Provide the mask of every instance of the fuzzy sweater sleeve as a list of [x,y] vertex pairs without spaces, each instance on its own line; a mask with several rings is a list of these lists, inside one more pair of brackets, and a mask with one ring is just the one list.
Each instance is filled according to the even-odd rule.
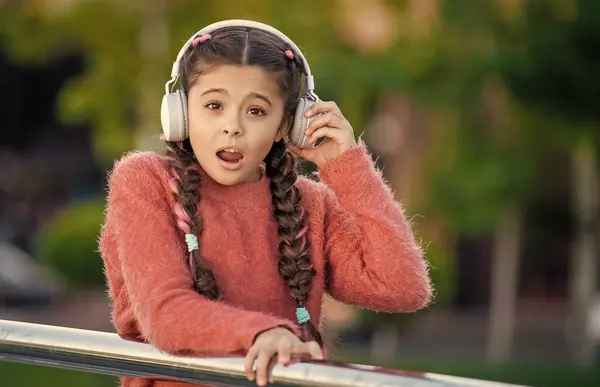
[[392,312],[411,312],[425,307],[430,300],[432,293],[427,263],[419,246],[416,242],[409,223],[400,204],[395,201],[392,193],[368,153],[365,144],[361,141],[358,146],[327,162],[320,170],[318,175],[326,186],[325,193],[326,218],[325,223],[325,250],[328,266],[327,281],[329,294],[339,301],[374,310]]
[[[251,346],[256,335],[265,330],[279,326],[285,327],[298,334],[298,327],[290,321],[267,314],[235,307],[222,301],[212,301],[198,294],[193,287],[193,281],[185,263],[187,251],[173,219],[166,188],[160,181],[165,179],[166,171],[162,170],[159,156],[146,153],[133,153],[117,163],[110,176],[106,215],[107,229],[112,231],[117,251],[118,264],[134,315],[143,337],[158,349],[170,353],[189,353],[219,355],[246,352]],[[102,252],[109,256],[111,252]]]

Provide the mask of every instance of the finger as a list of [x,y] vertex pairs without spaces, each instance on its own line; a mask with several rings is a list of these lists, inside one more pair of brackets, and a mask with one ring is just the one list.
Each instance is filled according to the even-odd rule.
[[323,137],[330,139],[335,140],[339,139],[342,134],[339,128],[321,127],[323,128],[318,129],[311,134],[308,139],[308,144],[316,144],[317,140]]
[[244,367],[245,373],[249,381],[250,380],[254,380],[255,377],[255,373],[253,368],[257,353],[257,351],[253,348],[251,348],[249,352],[247,354],[245,358]]
[[290,361],[292,349],[292,344],[289,339],[284,339],[280,341],[278,348],[278,361],[280,364],[284,364],[289,361]]
[[268,376],[268,372],[269,364],[272,358],[273,358],[274,352],[269,350],[264,350],[259,353],[257,358],[256,365],[256,381],[259,386],[264,386],[267,384]]
[[307,109],[304,115],[308,118],[320,113],[330,113],[336,116],[341,119],[344,119],[343,115],[340,109],[336,103],[332,101],[320,101],[317,102]]
[[312,148],[314,147],[306,148],[299,148],[295,146],[291,145],[288,145],[291,151],[295,153],[297,155],[309,161],[314,162],[318,159],[319,155],[318,150],[319,152],[318,148]]
[[274,383],[274,381],[273,372],[275,367],[278,363],[277,359],[274,355],[269,362],[268,371],[268,379],[269,383]]
[[328,113],[321,116],[315,118],[311,121],[306,130],[306,133],[309,135],[316,130],[320,128],[325,126],[335,128],[341,128],[344,122],[338,117],[332,114]]

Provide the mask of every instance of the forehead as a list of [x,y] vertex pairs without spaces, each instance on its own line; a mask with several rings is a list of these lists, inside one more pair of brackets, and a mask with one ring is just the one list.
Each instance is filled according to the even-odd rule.
[[267,72],[259,66],[241,65],[215,65],[207,68],[202,75],[197,78],[194,86],[198,89],[202,90],[214,88],[223,89],[227,90],[230,94],[239,93],[257,93],[267,94],[274,97],[280,92],[275,76]]

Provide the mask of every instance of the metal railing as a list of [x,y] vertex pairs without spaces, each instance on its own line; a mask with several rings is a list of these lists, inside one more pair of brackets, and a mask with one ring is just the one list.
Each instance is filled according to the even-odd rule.
[[[174,356],[162,353],[150,345],[123,340],[114,333],[101,332],[4,320],[0,320],[0,360],[16,362],[117,376],[149,377],[157,379],[227,387],[234,386],[257,386],[245,378],[242,358],[231,357],[221,358],[198,358]],[[427,373],[398,371],[375,367],[323,361],[315,361],[297,363],[288,367],[277,366],[273,374],[275,381],[271,386],[368,387],[503,387],[516,386],[505,384]]]

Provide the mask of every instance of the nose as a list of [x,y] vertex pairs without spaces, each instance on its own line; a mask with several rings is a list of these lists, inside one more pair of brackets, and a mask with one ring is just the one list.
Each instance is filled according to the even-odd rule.
[[226,135],[234,137],[238,137],[243,134],[243,131],[240,125],[227,125],[222,128],[222,132]]

